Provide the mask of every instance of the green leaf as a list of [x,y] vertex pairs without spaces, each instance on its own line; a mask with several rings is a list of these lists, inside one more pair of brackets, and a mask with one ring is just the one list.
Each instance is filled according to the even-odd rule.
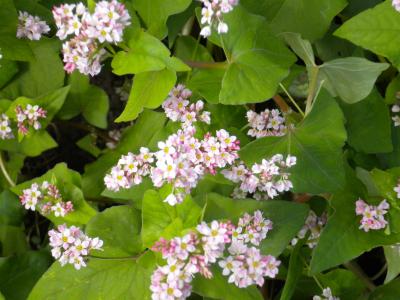
[[[227,104],[238,104],[262,102],[275,95],[279,84],[289,73],[289,68],[295,61],[294,55],[285,47],[283,43],[270,32],[264,23],[260,23],[255,29],[255,34],[249,27],[241,38],[237,36],[242,32],[234,32],[234,29],[230,30],[226,37],[227,41],[227,48],[232,51],[227,69],[222,81],[222,85],[220,93],[220,103]],[[240,13],[240,9],[234,9],[238,13],[229,20],[241,23],[247,18],[252,18],[248,14]],[[233,31],[232,36],[228,37],[229,33]],[[252,39],[253,43],[249,43]]]
[[212,279],[207,279],[202,276],[196,276],[193,281],[193,292],[204,297],[209,297],[213,299],[234,300],[242,299],[243,300],[262,300],[263,298],[259,290],[254,286],[246,288],[238,288],[233,284],[228,282],[228,277],[223,276],[220,270],[214,267],[212,271],[213,275]]
[[137,0],[132,2],[133,6],[139,14],[144,21],[150,33],[161,39],[167,35],[167,30],[166,23],[169,16],[182,12],[190,5],[191,1],[189,0],[154,0],[150,1],[146,0]]
[[386,235],[383,230],[365,232],[359,228],[360,217],[355,216],[355,203],[359,197],[366,199],[364,189],[360,182],[356,179],[355,174],[350,170],[347,175],[347,183],[344,190],[333,195],[331,203],[335,211],[333,215],[328,219],[328,222],[321,234],[319,242],[313,253],[311,261],[311,273],[315,274],[351,260],[365,252],[382,245],[390,245],[400,241],[400,234],[394,234]]
[[348,103],[355,103],[365,98],[370,94],[379,75],[390,66],[385,63],[375,63],[359,57],[348,57],[346,58],[340,58],[327,62],[320,66],[319,80],[324,81],[324,87],[329,90],[332,96],[339,96],[344,101]]
[[23,220],[23,209],[18,198],[14,194],[7,190],[4,190],[0,195],[0,226],[5,225],[19,226]]
[[62,224],[64,223],[78,225],[84,225],[97,213],[84,199],[82,191],[80,190],[81,182],[80,174],[67,168],[66,163],[60,163],[43,175],[39,177],[23,183],[11,188],[11,191],[17,195],[21,195],[23,190],[30,187],[34,183],[41,183],[44,181],[52,182],[52,179],[56,178],[56,184],[62,196],[64,201],[71,201],[73,204],[74,210],[66,215],[65,217],[55,217],[53,213],[45,216],[46,217],[56,224]]
[[97,139],[95,135],[91,134],[88,134],[81,139],[76,142],[77,146],[83,150],[89,153],[95,157],[97,157],[101,154],[101,150],[97,147],[96,142]]
[[295,32],[299,33],[305,38],[309,40],[314,41],[322,37],[328,29],[332,20],[347,4],[347,0],[265,0],[261,1],[253,0],[242,0],[241,3],[252,12],[266,16],[271,26],[275,33],[288,32]]
[[76,71],[69,76],[68,81],[70,85],[70,92],[63,106],[57,116],[62,119],[70,119],[77,116],[81,113],[87,121],[90,124],[103,129],[107,127],[107,116],[109,108],[109,101],[108,96],[103,89],[90,84],[89,77]]
[[1,59],[0,68],[0,88],[1,88],[10,81],[13,77],[13,76],[17,74],[19,70],[17,63],[13,61],[9,60]]
[[[292,202],[274,200],[272,201],[261,202],[254,200],[236,200],[213,193],[204,195],[205,203],[201,203],[201,206],[206,205],[204,216],[204,220],[208,222],[220,219],[228,219],[234,222],[246,212],[249,213],[258,209],[263,211],[264,216],[273,222],[273,229],[268,233],[268,237],[263,242],[261,246],[263,253],[278,256],[284,250],[293,238],[303,226],[308,213],[308,208],[304,205]],[[200,199],[195,199],[199,201]]]
[[303,270],[303,262],[301,258],[301,248],[305,243],[307,239],[303,239],[297,243],[290,256],[288,272],[284,287],[281,294],[280,300],[288,300],[292,299],[292,297],[295,291],[296,286],[302,274]]
[[0,225],[0,256],[8,256],[25,252],[28,248],[27,242],[23,228],[20,226]]
[[197,225],[202,212],[200,207],[190,199],[190,195],[185,198],[184,202],[174,207],[165,202],[163,197],[157,192],[153,190],[148,190],[144,195],[142,203],[142,238],[144,247],[150,247],[161,237],[168,239],[172,238],[180,234],[183,229],[193,227]]
[[64,85],[64,80],[65,74],[62,62],[59,55],[60,47],[60,43],[59,41],[44,37],[38,42],[29,41],[29,46],[34,54],[34,60],[23,65],[22,71],[21,75],[17,76],[0,94],[0,96],[7,98],[15,98],[19,96],[32,97],[36,97],[60,88]]
[[113,72],[118,75],[135,74],[145,72],[162,70],[166,67],[166,63],[170,56],[170,51],[165,45],[156,38],[140,29],[133,31],[129,41],[129,52],[119,51],[112,61]]
[[392,122],[389,111],[378,91],[374,89],[370,95],[362,101],[354,104],[348,104],[342,103],[341,107],[344,113],[346,120],[346,126],[348,134],[348,142],[355,150],[367,153],[380,153],[391,152],[393,149],[391,137],[391,124]]
[[381,286],[380,286],[372,292],[368,299],[371,300],[397,300],[400,293],[400,279],[396,279],[385,285]]
[[378,156],[384,168],[389,168],[396,167],[400,166],[400,127],[393,127],[392,125],[392,135],[393,151],[389,153],[381,154]]
[[0,48],[3,55],[4,59],[25,61],[29,61],[33,59],[33,53],[29,46],[27,41],[19,39],[16,36],[17,27],[18,19],[18,15],[12,0],[1,0],[0,3],[1,10],[0,15]]
[[29,296],[27,300],[63,300],[80,299],[95,300],[99,299],[116,300],[150,300],[150,277],[156,265],[155,257],[150,251],[136,261],[132,259],[118,260],[113,259],[109,260],[105,259],[90,259],[87,267],[77,271],[70,264],[62,268],[58,262],[54,263],[38,282]]
[[397,45],[400,41],[400,15],[391,5],[391,1],[387,0],[371,9],[366,10],[351,19],[341,26],[335,33],[338,37],[346,39],[357,45],[369,50],[379,55],[387,57],[396,67],[400,67],[400,54]]
[[26,300],[32,288],[51,264],[52,259],[48,252],[42,251],[30,251],[19,255],[8,257],[1,261],[0,262],[0,278],[3,278],[0,282],[0,289],[6,298],[8,300]]
[[246,145],[240,152],[240,157],[249,165],[279,153],[285,155],[289,154],[297,157],[297,164],[289,170],[291,174],[290,178],[293,183],[295,192],[305,192],[315,194],[326,192],[332,192],[341,189],[345,180],[344,170],[342,160],[342,148],[346,139],[346,132],[344,126],[344,117],[337,103],[326,91],[322,90],[315,102],[311,111],[304,120],[297,128],[291,129],[284,137],[267,137],[259,139]]
[[387,271],[385,280],[385,284],[391,281],[397,277],[400,273],[400,250],[398,246],[394,245],[395,246],[385,246],[383,247],[384,251],[384,253],[387,265]]
[[142,246],[140,234],[141,224],[141,216],[139,211],[129,206],[116,206],[107,209],[93,217],[86,226],[86,234],[92,237],[98,237],[104,242],[103,251],[92,252],[94,256],[103,257],[125,257],[132,256],[138,253],[142,250]]
[[362,294],[365,289],[364,283],[355,274],[350,271],[342,269],[335,269],[327,273],[323,274],[316,275],[318,279],[324,287],[330,287],[332,291],[334,296],[338,296],[342,300],[348,300],[361,299],[357,298]]
[[200,69],[194,71],[188,83],[188,88],[192,90],[193,92],[198,94],[208,102],[214,104],[218,104],[222,81],[225,73],[225,69]]
[[300,34],[296,33],[288,32],[286,32],[281,34],[284,38],[286,42],[299,57],[303,60],[307,67],[313,66],[317,65],[315,63],[315,59],[314,54],[311,43],[307,40],[302,39]]
[[176,73],[168,68],[163,70],[159,71],[141,73],[136,75],[132,87],[128,101],[123,112],[115,121],[118,122],[124,122],[136,119],[143,110],[143,108],[157,108],[166,98],[176,82]]

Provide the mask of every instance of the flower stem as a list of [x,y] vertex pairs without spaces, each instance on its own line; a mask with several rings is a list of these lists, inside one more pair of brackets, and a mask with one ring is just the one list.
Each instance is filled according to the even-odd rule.
[[370,279],[363,271],[357,263],[351,261],[349,262],[343,264],[343,265],[354,274],[364,282],[364,283],[370,291],[373,291],[376,287],[375,285]]
[[313,66],[311,69],[311,76],[309,90],[306,105],[305,115],[307,115],[311,110],[313,102],[316,92],[318,80],[319,68],[318,66]]
[[283,85],[283,84],[279,83],[281,84],[279,84],[282,89],[288,97],[289,99],[299,112],[303,117],[304,119],[305,115],[305,114],[293,98]]
[[3,156],[3,155],[0,151],[0,168],[5,178],[12,188],[13,187],[16,185],[14,181],[13,181],[8,173],[4,163]]

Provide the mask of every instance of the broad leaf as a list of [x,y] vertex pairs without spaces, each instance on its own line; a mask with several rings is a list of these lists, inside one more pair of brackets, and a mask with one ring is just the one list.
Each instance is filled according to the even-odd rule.
[[387,57],[396,67],[400,67],[400,54],[397,45],[400,41],[400,15],[391,5],[392,1],[386,0],[385,2],[378,5],[371,9],[366,10],[349,20],[336,31],[335,35],[348,40],[357,45],[367,49],[379,55]]
[[397,279],[385,285],[379,287],[375,290],[371,294],[368,299],[371,300],[397,300],[400,293],[400,279]]
[[285,155],[289,154],[297,157],[297,164],[290,169],[291,176],[290,178],[293,183],[295,192],[304,192],[316,194],[338,190],[343,186],[345,177],[342,159],[342,148],[346,139],[346,132],[344,126],[344,117],[336,101],[323,90],[322,90],[315,102],[311,111],[304,120],[297,128],[289,129],[286,135],[282,137],[268,137],[262,138],[250,143],[243,148],[240,153],[240,157],[249,165],[279,153]]
[[311,263],[311,273],[315,274],[351,260],[365,252],[382,245],[389,245],[400,242],[400,234],[385,234],[383,230],[366,232],[359,228],[360,217],[355,215],[355,203],[359,197],[365,199],[365,190],[359,181],[355,178],[355,174],[349,170],[347,177],[347,184],[344,190],[333,195],[331,200],[331,204],[335,210],[334,214],[328,219],[328,222],[321,234],[319,242],[314,251]]
[[150,277],[156,265],[155,259],[153,253],[147,253],[137,260],[129,259],[90,259],[86,268],[76,271],[71,264],[61,268],[59,262],[55,262],[50,268],[42,277],[36,285],[28,298],[30,300],[63,300],[80,299],[95,300],[99,299],[120,300],[150,300]]
[[176,80],[176,73],[169,69],[162,69],[164,70],[141,73],[136,75],[132,87],[128,101],[122,113],[115,121],[118,122],[124,122],[136,119],[143,110],[143,108],[155,108],[162,104],[163,101],[167,98],[168,94],[175,84]]
[[374,63],[363,58],[353,57],[348,57],[346,58],[340,58],[327,62],[320,66],[319,80],[324,81],[324,87],[328,89],[332,96],[339,96],[344,101],[348,103],[355,103],[367,97],[373,89],[375,82],[380,74],[390,66],[385,63]]
[[394,245],[392,246],[385,246],[383,247],[386,261],[387,265],[387,271],[385,280],[385,284],[391,281],[397,277],[400,273],[400,250],[399,246]]
[[93,217],[86,226],[86,233],[92,237],[98,237],[104,242],[103,251],[96,251],[93,255],[101,257],[122,257],[133,256],[142,250],[142,246],[140,234],[141,224],[141,216],[139,211],[129,206],[116,206],[107,209]]
[[389,111],[378,91],[374,89],[368,97],[362,101],[354,104],[347,104],[343,103],[341,106],[345,116],[348,135],[348,142],[355,150],[367,153],[380,153],[391,152],[393,149],[391,137],[391,120]]

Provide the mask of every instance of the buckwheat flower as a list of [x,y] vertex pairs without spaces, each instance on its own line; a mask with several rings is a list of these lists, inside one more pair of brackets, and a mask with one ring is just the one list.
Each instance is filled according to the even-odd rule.
[[203,37],[207,37],[211,35],[212,28],[216,28],[219,34],[227,33],[229,28],[227,24],[223,20],[223,15],[228,13],[233,10],[234,6],[238,5],[238,0],[198,0],[203,3],[203,7],[201,11],[202,16],[201,19],[201,24],[205,25],[202,29],[200,33]]
[[379,230],[385,228],[388,222],[385,220],[384,215],[388,212],[389,206],[386,200],[381,201],[381,203],[377,206],[369,205],[361,199],[356,201],[356,215],[361,215],[362,217],[360,221],[360,229],[363,229],[366,233],[370,230]]
[[323,290],[322,296],[319,296],[317,295],[313,297],[313,300],[340,300],[340,298],[338,297],[333,296],[332,293],[331,289],[328,287],[324,289]]
[[23,194],[19,197],[22,205],[28,210],[39,211],[41,214],[46,215],[53,213],[55,217],[63,217],[70,212],[73,211],[73,205],[71,201],[65,202],[62,198],[61,194],[56,186],[45,181],[41,185],[34,183],[28,188],[23,190]]
[[296,157],[289,155],[285,159],[282,154],[277,154],[268,159],[263,159],[261,164],[255,164],[249,169],[241,162],[230,169],[226,169],[221,172],[227,179],[239,184],[239,189],[243,192],[239,192],[236,188],[232,197],[241,197],[241,199],[245,198],[249,194],[253,194],[253,197],[258,200],[267,199],[272,199],[281,193],[288,191],[293,187],[293,185],[289,178],[290,176],[288,169],[292,167],[296,164]]
[[400,12],[400,0],[392,0],[392,5],[396,10]]
[[0,138],[4,140],[6,139],[10,139],[14,138],[11,127],[10,128],[11,123],[10,120],[7,115],[3,114],[1,114],[0,117]]
[[[400,105],[398,104],[396,104],[392,106],[392,110],[391,108],[393,114],[392,119],[394,123],[395,128],[396,127],[400,126],[400,114],[399,116],[400,110]],[[399,6],[400,8],[400,3]]]
[[247,135],[257,138],[268,136],[282,136],[286,134],[287,128],[285,124],[285,118],[281,114],[279,110],[275,109],[271,110],[267,109],[262,112],[258,113],[251,110],[247,112],[247,117],[249,124],[250,128]]
[[103,242],[98,238],[91,238],[84,234],[79,228],[74,226],[68,228],[65,224],[59,226],[55,229],[49,231],[49,243],[52,248],[51,252],[53,257],[59,261],[61,265],[72,264],[78,270],[86,266],[87,257],[92,250],[102,250]]
[[27,135],[29,128],[33,128],[35,130],[39,130],[41,127],[40,119],[44,119],[47,115],[47,111],[37,105],[27,104],[24,109],[22,105],[17,105],[15,109],[17,120],[17,125],[19,133],[23,135]]
[[186,89],[184,85],[180,84],[171,90],[167,99],[163,102],[162,106],[165,112],[167,117],[173,121],[183,122],[182,126],[191,126],[195,122],[200,121],[210,125],[210,113],[206,111],[203,111],[204,105],[203,101],[199,100],[195,103],[190,104],[189,98],[192,96],[192,92],[190,90]]
[[46,34],[50,31],[50,27],[46,23],[46,22],[41,20],[39,17],[30,15],[27,12],[19,11],[18,23],[17,32],[17,38],[27,38],[31,40],[40,40],[42,34]]
[[112,130],[108,132],[108,136],[113,140],[106,143],[106,147],[110,149],[115,149],[122,136],[122,134],[121,130],[115,129],[117,130]]
[[314,211],[310,210],[309,214],[306,220],[304,225],[297,235],[296,238],[292,239],[291,244],[293,245],[297,244],[297,242],[305,237],[308,232],[310,232],[310,234],[306,242],[307,246],[312,249],[315,248],[318,243],[320,235],[324,226],[326,225],[327,219],[326,213],[324,213],[320,216],[317,216]]

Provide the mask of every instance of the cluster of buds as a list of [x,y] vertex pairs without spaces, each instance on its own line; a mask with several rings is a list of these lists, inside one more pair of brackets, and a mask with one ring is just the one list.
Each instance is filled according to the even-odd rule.
[[271,110],[267,109],[262,112],[257,113],[251,110],[247,112],[247,118],[250,128],[247,134],[252,137],[259,138],[269,136],[282,136],[286,134],[287,128],[285,124],[285,118],[283,117],[278,109],[273,109]]
[[164,102],[162,106],[165,112],[166,116],[174,122],[178,121],[183,123],[183,126],[190,126],[193,122],[200,121],[210,125],[210,113],[207,111],[202,111],[204,107],[204,103],[200,100],[195,103],[190,104],[189,99],[192,95],[192,92],[183,85],[179,84],[169,93],[169,97]]
[[44,181],[41,185],[34,183],[27,189],[23,190],[23,194],[19,197],[21,203],[27,210],[38,211],[44,215],[48,215],[53,212],[56,217],[64,217],[65,215],[73,210],[73,205],[71,201],[64,202],[60,193],[57,186],[46,181]]
[[313,297],[313,300],[340,300],[340,298],[338,297],[333,296],[331,289],[328,287],[324,289],[323,288],[323,292],[321,296],[317,296],[319,295]]
[[263,200],[272,199],[282,193],[290,190],[293,186],[293,185],[289,178],[290,174],[287,170],[296,164],[296,157],[288,155],[286,159],[280,154],[276,154],[268,160],[264,158],[260,164],[254,164],[250,170],[242,162],[230,169],[223,170],[221,173],[228,179],[241,185],[234,189],[233,197],[237,199],[243,199],[249,194],[253,194],[253,197],[258,200]]
[[120,100],[124,102],[128,101],[130,93],[132,86],[132,79],[125,78],[125,79],[122,85],[114,88],[115,92],[120,98]]
[[69,263],[74,265],[75,269],[79,270],[82,267],[86,266],[85,260],[92,250],[102,250],[103,241],[98,238],[91,238],[84,234],[79,228],[74,226],[68,227],[64,224],[57,227],[57,230],[52,230],[48,231],[52,256],[59,261],[62,266],[63,266]]
[[200,33],[205,38],[211,35],[214,26],[219,34],[228,33],[228,26],[223,20],[223,14],[229,13],[237,5],[239,1],[237,0],[199,0],[203,3],[203,7],[201,12],[202,16],[201,20],[201,24],[207,24],[202,29]]
[[381,201],[378,206],[369,205],[361,199],[356,200],[356,215],[361,215],[362,217],[360,221],[360,229],[363,229],[366,233],[370,230],[379,230],[385,228],[388,222],[385,220],[384,215],[388,212],[389,206],[386,200]]
[[392,5],[396,10],[400,12],[400,0],[392,0]]
[[53,15],[58,30],[57,35],[62,41],[72,34],[74,37],[63,44],[63,51],[65,67],[64,68],[68,73],[72,73],[76,68],[83,74],[97,75],[101,70],[101,62],[107,53],[101,44],[106,43],[116,44],[122,41],[123,32],[124,28],[130,24],[130,17],[128,12],[124,5],[114,0],[109,1],[100,1],[96,5],[92,15],[82,3],[76,4],[64,4],[58,7],[53,7]]
[[[394,123],[395,128],[396,127],[400,126],[400,114],[399,116],[400,110],[400,105],[398,104],[394,104],[391,109],[393,113],[392,119]],[[400,1],[399,3],[399,8],[400,6]]]
[[26,12],[19,11],[17,31],[16,36],[19,38],[27,38],[31,40],[40,40],[42,35],[47,33],[50,31],[50,27],[46,23],[46,22],[41,20],[39,17],[30,15]]
[[307,246],[312,249],[315,248],[318,242],[321,232],[327,221],[327,217],[325,211],[321,216],[317,216],[314,212],[315,211],[310,210],[309,214],[303,227],[299,232],[296,237],[291,242],[292,246],[293,245],[297,244],[298,241],[302,239],[306,236],[309,231],[311,233],[310,234],[306,242]]
[[10,139],[14,138],[11,127],[11,122],[7,115],[5,115],[4,113],[0,115],[0,139],[4,140],[6,139]]
[[39,130],[41,128],[41,124],[39,120],[46,117],[47,111],[37,105],[26,104],[25,110],[21,105],[17,105],[15,109],[17,121],[18,132],[23,135],[27,134],[29,130],[29,127],[33,127],[35,130]]
[[211,265],[216,264],[222,268],[223,275],[229,276],[228,281],[242,288],[255,284],[263,285],[265,276],[274,278],[278,272],[279,261],[275,257],[261,255],[259,249],[252,245],[258,246],[272,228],[271,221],[263,218],[261,211],[256,211],[253,216],[246,214],[239,221],[238,226],[234,226],[231,222],[222,222],[214,221],[209,224],[203,222],[197,226],[196,230],[182,237],[177,237],[169,241],[161,239],[152,247],[153,251],[161,252],[166,265],[158,267],[154,272],[151,279],[152,300],[168,299],[172,300],[177,299],[182,300],[188,298],[191,293],[191,282],[194,276],[199,273],[206,278],[212,278]]
[[[182,202],[187,194],[195,187],[200,179],[206,174],[216,174],[217,170],[233,164],[238,157],[239,143],[235,136],[230,136],[226,130],[222,129],[216,132],[216,136],[213,136],[209,133],[205,134],[202,140],[195,137],[196,130],[192,122],[198,121],[198,114],[194,113],[193,118],[189,122],[186,118],[181,127],[176,133],[169,136],[166,141],[157,142],[159,150],[155,152],[150,152],[149,149],[142,147],[138,155],[130,153],[122,157],[119,161],[104,178],[105,184],[108,189],[114,191],[118,191],[122,188],[129,188],[142,182],[144,176],[150,176],[155,187],[161,187],[166,184],[172,184],[172,193],[164,200],[171,205],[175,205]],[[174,110],[168,105],[164,105],[170,117],[177,115],[180,110]],[[171,96],[167,102],[172,103],[176,100],[180,101],[180,97],[173,99]],[[174,91],[181,89],[182,93],[187,94],[182,86]],[[186,105],[186,112],[189,112],[191,106]],[[175,120],[182,120],[178,116]],[[208,118],[210,114],[206,114]]]

